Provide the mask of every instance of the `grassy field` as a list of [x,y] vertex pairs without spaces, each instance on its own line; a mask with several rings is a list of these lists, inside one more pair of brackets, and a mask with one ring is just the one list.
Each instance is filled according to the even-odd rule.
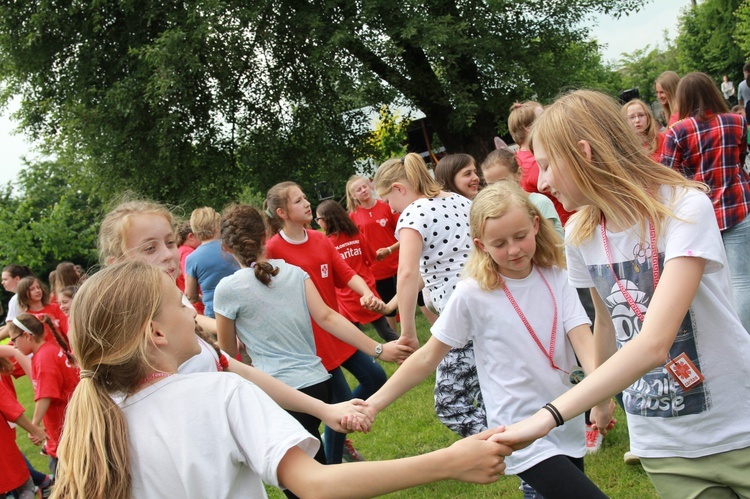
[[[393,404],[378,416],[372,432],[368,434],[354,434],[350,436],[356,448],[369,460],[391,459],[415,455],[445,447],[457,440],[456,435],[439,423],[433,411],[433,395],[434,375]],[[658,497],[641,466],[625,466],[622,456],[628,449],[628,437],[624,414],[617,412],[618,425],[606,438],[599,452],[586,457],[586,473],[609,497],[646,499]],[[488,485],[476,485],[450,481],[416,488],[386,496],[393,498],[500,498],[521,497],[516,476],[502,477],[497,483]],[[47,471],[46,457],[39,455],[39,449],[30,444],[25,432],[20,430],[18,440],[19,446],[39,471]],[[30,383],[26,377],[16,381],[20,401],[28,409],[27,416],[31,417],[33,405],[33,396]],[[418,323],[421,344],[427,340],[429,333],[427,322],[420,317]],[[285,497],[278,489],[268,487],[269,498],[280,499]],[[390,376],[397,366],[391,364],[382,364]],[[378,339],[373,330],[367,330],[368,334]],[[355,380],[348,378],[352,386]]]

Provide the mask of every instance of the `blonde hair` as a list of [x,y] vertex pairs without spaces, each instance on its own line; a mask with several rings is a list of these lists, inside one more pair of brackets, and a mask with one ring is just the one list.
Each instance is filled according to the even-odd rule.
[[127,253],[126,240],[127,231],[132,217],[150,214],[161,216],[165,218],[172,228],[174,224],[174,217],[167,207],[158,203],[142,200],[123,202],[105,216],[100,227],[99,234],[98,247],[101,265],[106,265],[112,261],[120,259]]
[[656,150],[658,142],[657,141],[659,131],[654,125],[654,118],[649,107],[644,102],[639,99],[632,99],[632,100],[623,105],[621,109],[621,116],[630,124],[628,108],[634,105],[640,105],[646,115],[647,121],[647,125],[642,134],[645,138],[644,143],[647,147],[649,153],[654,153]]
[[[644,240],[647,233],[647,219],[653,220],[658,233],[666,219],[675,216],[674,212],[657,198],[660,186],[691,187],[707,191],[707,186],[688,180],[680,174],[653,161],[641,144],[638,136],[620,115],[619,103],[599,91],[579,90],[564,95],[555,101],[532,126],[530,149],[534,151],[534,144],[541,144],[547,153],[551,169],[556,172],[559,165],[566,165],[566,173],[580,191],[593,204],[581,208],[576,215],[575,231],[569,239],[572,244],[578,244],[592,236],[603,216],[620,227],[627,228],[638,225]],[[582,139],[590,145],[591,159],[587,158],[579,143]]]
[[193,233],[200,241],[207,241],[215,238],[219,229],[221,215],[211,207],[202,207],[200,208],[196,208],[191,214],[189,223]]
[[528,138],[528,128],[532,125],[536,118],[536,109],[543,106],[535,101],[526,101],[522,103],[515,102],[510,108],[510,113],[508,119],[508,125],[509,131],[515,143],[521,146],[525,144]]
[[667,101],[666,105],[663,105],[663,110],[662,112],[665,123],[668,123],[672,114],[678,112],[676,98],[677,89],[680,79],[679,75],[673,71],[665,71],[654,81],[654,88],[658,83],[667,96]]
[[[472,239],[482,239],[487,220],[502,217],[515,207],[524,209],[531,220],[537,217],[539,224],[539,229],[535,237],[536,249],[532,260],[535,265],[544,268],[555,266],[565,268],[565,261],[561,238],[549,221],[543,217],[524,191],[514,182],[501,181],[493,184],[480,191],[473,201],[470,212],[470,230]],[[486,290],[498,289],[501,284],[501,279],[498,266],[489,254],[475,245],[469,257],[463,274],[477,281],[481,289]]]
[[136,261],[129,261],[107,267],[88,279],[81,287],[71,307],[71,323],[70,340],[74,354],[82,370],[81,379],[68,404],[66,415],[67,424],[58,448],[59,462],[52,498],[129,498],[131,494],[130,455],[126,418],[110,395],[116,393],[131,394],[145,375],[152,371],[147,359],[150,334],[150,322],[157,316],[161,303],[163,272],[157,267]]
[[346,208],[349,213],[355,212],[360,205],[359,201],[354,197],[352,190],[353,184],[359,180],[363,180],[369,183],[368,179],[365,178],[359,175],[352,175],[348,180],[345,187],[346,193]]
[[289,199],[289,190],[294,187],[302,188],[298,184],[292,181],[286,181],[277,184],[270,188],[263,204],[263,212],[267,226],[270,228],[271,235],[277,233],[282,229],[284,224],[282,219],[278,216],[277,209],[287,210]]
[[405,157],[398,159],[396,158],[388,160],[379,167],[374,178],[375,187],[379,196],[387,195],[392,189],[394,183],[399,182],[408,184],[417,194],[427,197],[434,197],[438,195],[441,190],[440,186],[430,174],[422,157],[414,153],[409,153]]

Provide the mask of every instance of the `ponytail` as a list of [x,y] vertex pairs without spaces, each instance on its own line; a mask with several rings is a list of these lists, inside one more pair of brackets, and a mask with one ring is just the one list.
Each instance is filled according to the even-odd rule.
[[45,314],[44,314],[40,320],[44,328],[45,334],[50,330],[56,341],[63,351],[71,364],[71,365],[75,364],[75,361],[71,351],[70,345],[66,338],[61,334],[55,326],[51,317]]
[[282,229],[284,224],[277,212],[278,209],[286,210],[289,198],[289,190],[293,187],[299,187],[299,185],[291,181],[286,181],[275,185],[269,189],[265,200],[262,207],[264,216],[272,234],[276,234]]
[[388,194],[392,189],[394,183],[399,182],[406,182],[418,195],[428,197],[436,197],[441,191],[440,185],[432,178],[422,157],[414,153],[409,153],[405,157],[397,159],[391,159],[382,164],[378,169],[375,175],[374,181],[377,192],[381,196]]

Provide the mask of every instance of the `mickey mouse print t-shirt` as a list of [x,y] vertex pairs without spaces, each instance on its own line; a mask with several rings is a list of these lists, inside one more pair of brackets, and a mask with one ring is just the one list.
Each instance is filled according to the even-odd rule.
[[470,235],[469,216],[471,201],[459,194],[451,193],[448,197],[421,198],[408,205],[401,215],[396,227],[396,235],[398,239],[400,230],[406,228],[415,230],[422,236],[423,247],[420,259],[420,272],[436,311],[441,312],[455,288],[472,247],[472,243]]

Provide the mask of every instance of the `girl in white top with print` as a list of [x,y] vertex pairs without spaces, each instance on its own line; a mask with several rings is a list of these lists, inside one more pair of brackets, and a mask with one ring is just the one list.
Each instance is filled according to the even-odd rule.
[[[486,441],[497,429],[426,455],[392,461],[323,466],[312,458],[319,442],[253,384],[231,373],[176,374],[178,367],[201,350],[194,332],[196,311],[184,305],[180,291],[160,268],[136,261],[109,266],[84,282],[72,306],[73,330],[71,334],[72,349],[82,369],[81,380],[70,401],[67,417],[76,423],[66,427],[60,447],[60,461],[53,497],[175,497],[194,498],[217,497],[266,497],[263,482],[290,489],[299,496],[334,498],[368,497],[447,478],[476,482],[494,482],[504,469],[502,454],[510,452],[506,446]],[[126,394],[117,405],[112,394]]]
[[[723,497],[750,497],[750,355],[750,337],[733,310],[730,278],[721,237],[706,188],[652,161],[639,138],[620,115],[617,102],[602,93],[581,90],[562,96],[544,112],[532,128],[532,149],[540,167],[539,188],[556,196],[568,210],[579,210],[566,227],[566,248],[571,284],[590,288],[596,309],[594,336],[598,368],[578,385],[553,401],[528,419],[510,426],[497,440],[520,448],[622,390],[633,454],[637,455],[660,495],[667,498],[696,497],[711,494]],[[594,407],[591,418],[600,427],[609,420]]]
[[[473,340],[479,379],[486,406],[488,425],[493,426],[511,423],[532,415],[544,402],[560,395],[572,387],[571,376],[576,368],[576,354],[587,372],[593,370],[593,339],[589,327],[590,322],[578,299],[576,290],[568,285],[560,239],[551,224],[542,217],[520,187],[509,182],[500,182],[482,190],[474,200],[471,210],[471,232],[475,245],[464,272],[466,278],[460,281],[435,325],[430,340],[407,360],[385,385],[367,401],[373,411],[380,411],[402,394],[426,378],[449,351]],[[605,497],[583,472],[584,440],[584,422],[582,415],[567,426],[552,432],[529,447],[515,452],[507,458],[507,472],[519,475],[545,497]]]

